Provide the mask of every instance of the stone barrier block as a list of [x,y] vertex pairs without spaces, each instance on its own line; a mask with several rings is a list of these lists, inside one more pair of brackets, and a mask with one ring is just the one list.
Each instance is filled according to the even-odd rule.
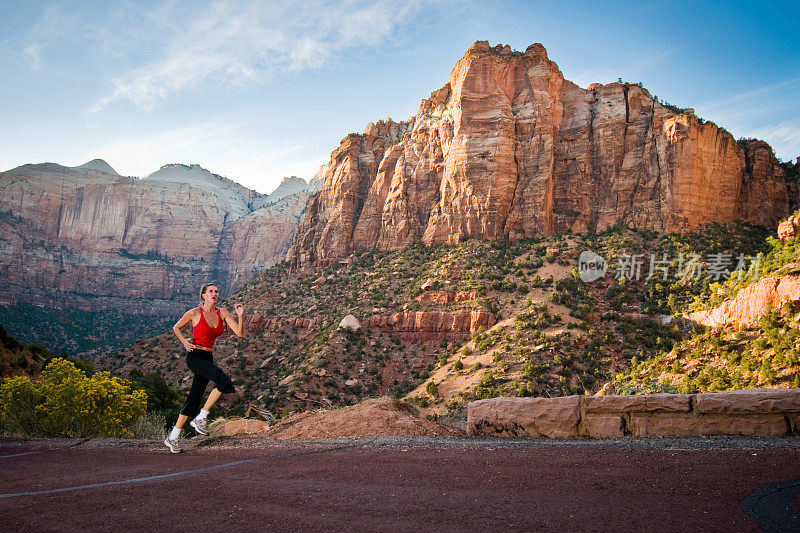
[[584,413],[594,413],[657,412],[667,412],[688,413],[690,409],[690,401],[691,395],[679,394],[654,394],[650,395],[614,395],[586,397],[584,401]]
[[631,419],[631,432],[634,437],[699,436],[724,435],[757,436],[783,436],[787,434],[788,428],[785,417],[781,415],[739,416],[717,416],[713,415],[699,416],[692,414],[666,414],[640,415],[632,414]]
[[800,389],[750,389],[726,392],[697,394],[695,398],[695,410],[700,413],[721,414],[774,413],[800,412]]
[[594,415],[583,418],[584,433],[591,438],[598,438],[602,439],[611,438],[620,438],[624,437],[624,425],[622,416],[612,416]]
[[470,434],[478,436],[527,437],[571,438],[579,436],[580,408],[582,396],[571,396],[559,398],[495,398],[471,402],[468,406],[467,426]]
[[800,434],[800,413],[796,413],[794,414],[789,414],[787,417],[789,422],[790,428],[791,433],[796,434]]

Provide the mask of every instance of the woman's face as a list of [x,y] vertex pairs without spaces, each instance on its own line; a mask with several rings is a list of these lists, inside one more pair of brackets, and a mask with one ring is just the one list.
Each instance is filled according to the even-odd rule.
[[219,290],[217,286],[211,285],[206,288],[206,290],[203,295],[204,302],[209,303],[213,303],[215,304],[218,299],[219,295]]

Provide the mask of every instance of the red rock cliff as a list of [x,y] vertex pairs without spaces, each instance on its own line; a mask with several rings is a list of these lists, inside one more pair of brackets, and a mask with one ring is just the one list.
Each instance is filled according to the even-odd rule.
[[740,147],[730,133],[712,123],[699,120],[692,112],[678,113],[660,104],[642,86],[622,83],[593,84],[586,90],[565,79],[540,43],[530,46],[524,53],[478,41],[454,67],[448,83],[422,102],[417,115],[407,122],[369,124],[362,135],[348,135],[331,155],[320,194],[308,201],[307,213],[287,258],[297,267],[343,256],[358,248],[398,249],[419,239],[428,244],[458,241],[466,236],[515,239],[553,232],[599,230],[618,224],[661,231],[686,231],[708,222],[744,221],[772,227],[789,212],[789,194],[781,168],[767,143],[752,141]]

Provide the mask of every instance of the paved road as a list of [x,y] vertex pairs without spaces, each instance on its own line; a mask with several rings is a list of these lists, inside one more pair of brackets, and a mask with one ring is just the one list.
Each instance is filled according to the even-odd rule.
[[[507,444],[500,441],[396,439],[302,443],[262,443],[252,440],[195,440],[195,445],[180,455],[167,454],[158,444],[111,441],[13,441],[0,439],[0,529],[7,531],[78,530],[248,531],[252,530],[369,531],[501,531],[510,530],[589,531],[632,530],[665,531],[711,530],[728,531],[760,531],[760,523],[746,513],[742,504],[748,496],[770,514],[770,493],[789,499],[784,517],[796,518],[800,485],[800,446],[796,440],[737,441],[666,441],[657,443],[554,443],[531,441]],[[779,483],[782,491],[766,490],[767,496],[751,495]]]

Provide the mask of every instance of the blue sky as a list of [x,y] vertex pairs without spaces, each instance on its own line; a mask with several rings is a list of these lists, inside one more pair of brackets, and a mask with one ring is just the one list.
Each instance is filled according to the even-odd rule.
[[0,1],[0,171],[27,163],[54,162],[74,166],[95,158],[105,159],[122,175],[145,176],[167,163],[195,163],[264,193],[273,190],[283,176],[296,175],[309,179],[348,132],[361,132],[367,123],[388,117],[404,121],[415,114],[421,100],[445,83],[453,66],[475,40],[506,44],[520,51],[536,41],[542,43],[567,78],[584,87],[593,82],[639,81],[656,96],[680,107],[694,107],[698,115],[728,129],[735,137],[765,138],[784,161],[800,157],[800,2],[664,2],[384,1],[130,1]]

